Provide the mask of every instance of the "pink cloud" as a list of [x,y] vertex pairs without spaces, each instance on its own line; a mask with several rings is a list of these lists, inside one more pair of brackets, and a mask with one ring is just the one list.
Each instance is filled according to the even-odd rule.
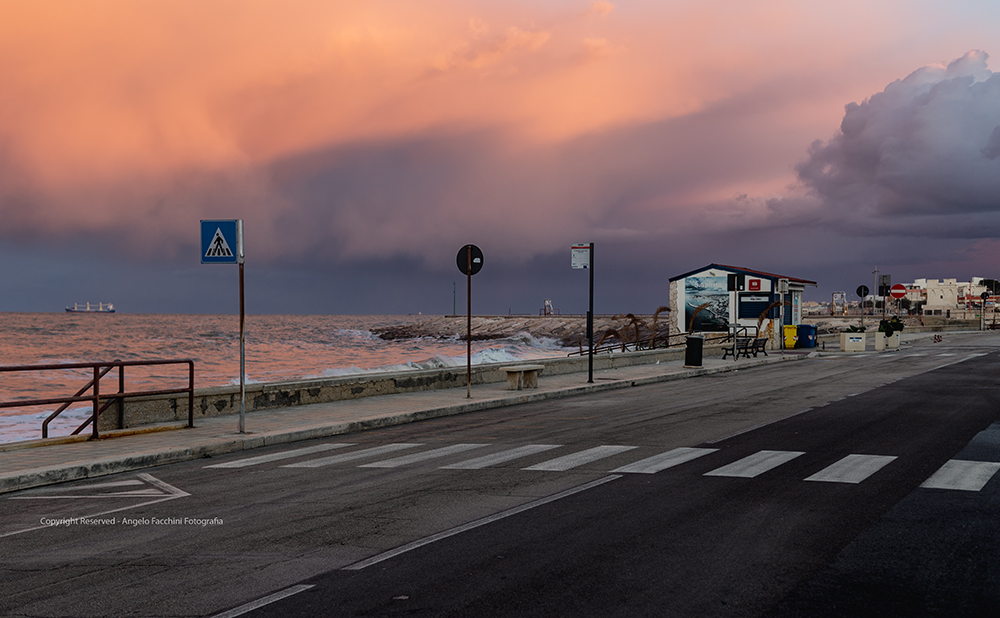
[[661,3],[559,2],[464,3],[456,0],[344,2],[126,2],[50,3],[6,3],[0,16],[0,207],[7,239],[119,232],[128,254],[177,253],[190,236],[194,220],[211,216],[244,216],[264,257],[292,260],[319,251],[339,259],[370,258],[391,250],[428,260],[468,231],[485,229],[527,258],[548,251],[552,243],[594,236],[624,238],[751,225],[773,215],[772,202],[794,178],[792,164],[840,121],[845,101],[861,99],[922,63],[877,52],[899,47],[898,3],[811,8],[795,2]]

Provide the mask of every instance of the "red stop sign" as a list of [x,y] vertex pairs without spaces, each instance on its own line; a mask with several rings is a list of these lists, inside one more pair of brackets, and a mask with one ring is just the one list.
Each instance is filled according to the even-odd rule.
[[890,295],[895,299],[900,299],[906,296],[906,289],[904,285],[900,284],[894,284],[890,289]]

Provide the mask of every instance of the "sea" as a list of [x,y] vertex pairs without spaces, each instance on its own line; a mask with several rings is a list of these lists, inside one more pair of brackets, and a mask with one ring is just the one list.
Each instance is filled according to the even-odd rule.
[[[195,388],[240,384],[239,319],[237,315],[34,313],[0,313],[0,366],[13,366],[100,362],[192,359],[195,364]],[[373,329],[416,323],[421,316],[351,315],[249,315],[245,317],[246,384],[374,373],[465,366],[468,345],[463,340],[430,338],[384,340],[373,334]],[[0,403],[72,396],[92,379],[92,369],[0,372]],[[472,342],[472,364],[562,357],[572,350],[552,341],[522,333],[508,339]],[[42,421],[59,406],[53,405],[0,408],[0,444],[40,438]],[[149,368],[127,367],[125,371],[126,391],[153,390],[187,386],[187,365],[162,365]],[[93,411],[88,402],[71,406],[49,424],[49,437],[70,435]],[[102,392],[116,392],[119,384],[115,370],[101,381]]]

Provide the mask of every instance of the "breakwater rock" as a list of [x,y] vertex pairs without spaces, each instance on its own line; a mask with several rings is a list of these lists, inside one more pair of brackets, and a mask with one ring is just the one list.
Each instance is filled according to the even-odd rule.
[[[533,337],[555,340],[565,347],[586,346],[586,318],[582,316],[557,316],[472,316],[472,340],[507,339],[527,334]],[[467,318],[463,316],[426,316],[408,324],[372,329],[375,335],[387,340],[421,338],[430,338],[466,340]],[[647,339],[652,331],[654,321],[652,316],[596,316],[594,322],[595,342],[610,331],[618,334],[627,341],[634,341],[637,334],[640,339]],[[667,327],[667,316],[661,316],[656,322],[657,332],[663,334]],[[618,335],[610,335],[605,338],[610,342],[620,342]]]

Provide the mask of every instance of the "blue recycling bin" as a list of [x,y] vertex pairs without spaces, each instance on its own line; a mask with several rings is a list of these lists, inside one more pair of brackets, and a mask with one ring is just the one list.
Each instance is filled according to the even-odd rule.
[[798,341],[797,342],[797,347],[802,348],[812,348],[816,347],[817,326],[813,325],[800,324],[797,328]]

